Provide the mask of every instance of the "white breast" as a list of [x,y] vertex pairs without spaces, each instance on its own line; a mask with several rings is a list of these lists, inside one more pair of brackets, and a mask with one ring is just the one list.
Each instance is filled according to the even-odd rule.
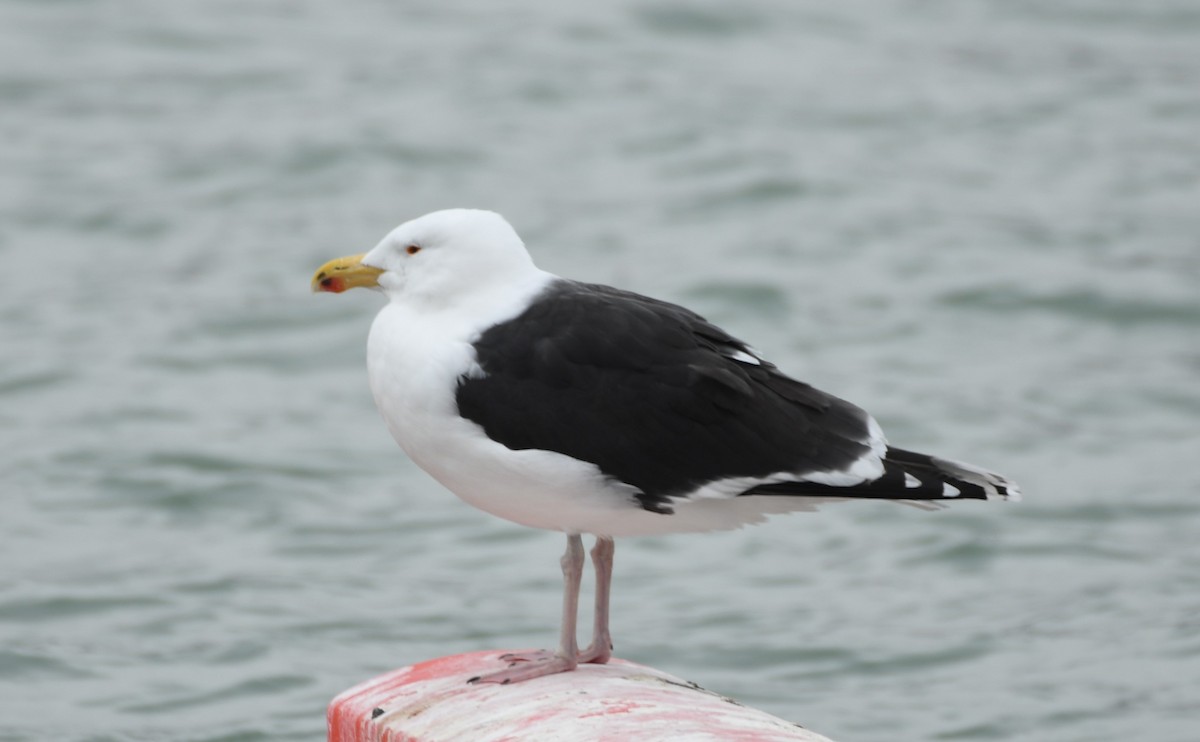
[[[400,302],[392,302],[374,319],[368,342],[368,376],[374,399],[393,437],[414,462],[467,503],[503,518],[533,527],[591,533],[592,511],[626,510],[635,507],[631,489],[606,481],[596,467],[556,453],[534,450],[514,451],[489,439],[480,426],[459,416],[455,396],[460,376],[481,373],[471,343],[486,327],[517,315],[553,276],[542,274],[545,278],[491,300],[486,312],[477,307],[459,307],[457,311],[429,312],[428,307],[411,308]],[[481,315],[491,317],[486,323],[474,318]]]

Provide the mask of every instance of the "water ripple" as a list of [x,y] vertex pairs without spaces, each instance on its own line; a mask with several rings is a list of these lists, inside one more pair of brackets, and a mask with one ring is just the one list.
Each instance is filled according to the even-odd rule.
[[169,603],[164,599],[144,597],[122,597],[102,596],[84,597],[77,594],[45,598],[15,598],[0,602],[0,621],[23,623],[42,623],[48,621],[64,620],[95,615],[163,606]]
[[244,701],[255,696],[276,695],[312,685],[313,679],[307,676],[289,675],[277,675],[250,679],[236,683],[217,690],[199,693],[182,695],[166,700],[148,703],[131,704],[123,706],[121,710],[126,713],[149,714],[158,714],[169,713],[189,708],[209,706],[233,699]]
[[1130,299],[1111,296],[1089,289],[1075,289],[1053,294],[1042,294],[1011,288],[982,288],[951,292],[942,295],[939,300],[946,306],[1004,313],[1029,312],[1046,312],[1073,318],[1102,322],[1119,326],[1130,326],[1148,324],[1174,324],[1193,326],[1200,324],[1200,303],[1159,301],[1144,299]]

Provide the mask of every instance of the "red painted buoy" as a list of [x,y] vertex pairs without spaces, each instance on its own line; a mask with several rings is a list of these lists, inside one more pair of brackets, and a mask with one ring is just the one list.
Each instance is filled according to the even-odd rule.
[[598,740],[742,740],[748,742],[831,742],[827,738],[759,710],[749,708],[656,669],[614,658],[608,665],[581,665],[577,670],[508,685],[468,684],[467,679],[507,667],[500,657],[506,650],[493,650],[443,657],[393,671],[347,690],[333,700],[327,712],[329,742],[440,742],[459,739],[480,742],[551,740],[558,742],[594,742]]

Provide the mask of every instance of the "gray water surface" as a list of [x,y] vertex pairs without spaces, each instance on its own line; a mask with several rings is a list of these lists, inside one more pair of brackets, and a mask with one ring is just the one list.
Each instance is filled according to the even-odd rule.
[[1200,706],[1200,5],[1186,1],[601,3],[0,0],[0,436],[0,740],[320,740],[327,700],[355,682],[414,661],[476,649],[549,645],[557,628],[561,536],[502,523],[459,502],[408,462],[389,439],[365,389],[364,340],[378,295],[311,296],[310,271],[329,257],[366,250],[397,223],[435,208],[476,205],[506,213],[545,269],[685,303],[727,327],[791,373],[872,410],[895,444],[988,465],[1021,482],[1023,505],[969,503],[935,514],[884,504],[841,505],[738,532],[623,540],[618,547],[613,619],[617,652],[842,740],[1196,740]]

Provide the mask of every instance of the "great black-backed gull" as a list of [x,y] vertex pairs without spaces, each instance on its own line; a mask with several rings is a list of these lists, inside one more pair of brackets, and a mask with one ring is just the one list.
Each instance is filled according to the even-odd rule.
[[[510,656],[510,668],[473,680],[508,683],[573,669],[581,662],[604,663],[611,657],[608,611],[614,537],[734,529],[778,513],[811,510],[820,502],[851,499],[886,499],[930,507],[947,500],[1019,500],[1019,489],[1006,478],[975,466],[891,447],[874,419],[858,407],[789,377],[745,344],[686,308],[614,288],[568,280],[538,269],[510,223],[492,211],[457,209],[435,212],[400,225],[368,253],[333,260],[318,269],[311,284],[315,291],[341,292],[354,287],[376,288],[389,298],[370,329],[367,358],[370,388],[391,434],[413,461],[467,503],[517,524],[565,532],[563,616],[558,650]],[[584,556],[581,534],[594,534],[595,620],[591,646],[577,650],[576,613]]]

